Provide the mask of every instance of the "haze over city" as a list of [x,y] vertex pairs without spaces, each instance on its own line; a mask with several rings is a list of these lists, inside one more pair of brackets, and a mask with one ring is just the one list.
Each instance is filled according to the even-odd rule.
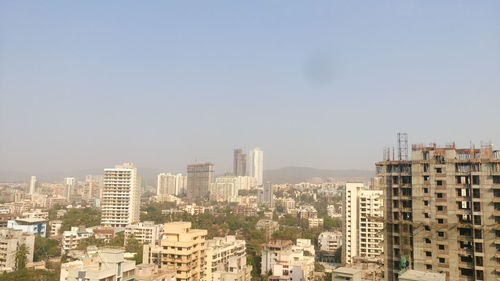
[[1,1],[0,6],[0,170],[40,173],[107,167],[130,160],[140,167],[184,172],[186,163],[212,161],[219,172],[231,171],[231,149],[260,147],[266,152],[265,169],[296,166],[330,169],[353,169],[374,170],[374,161],[381,160],[383,146],[394,146],[397,131],[408,132],[410,143],[457,141],[457,145],[469,147],[471,141],[478,146],[482,140],[500,144],[500,133],[498,129],[500,93],[500,2],[492,1],[365,1],[360,2],[322,1],[254,1],[250,2],[220,1],[215,2],[153,1],[146,3],[130,1],[88,1],[76,3],[53,1]]

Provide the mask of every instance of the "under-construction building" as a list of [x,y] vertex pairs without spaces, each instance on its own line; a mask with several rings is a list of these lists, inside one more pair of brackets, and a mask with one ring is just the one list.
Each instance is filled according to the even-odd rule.
[[385,212],[384,251],[385,279],[389,281],[398,280],[398,274],[410,268],[415,270],[445,272],[448,280],[500,280],[500,150],[494,150],[490,144],[477,148],[457,149],[453,143],[444,147],[417,145],[412,146],[411,159],[408,159],[406,135],[400,135],[397,160],[388,153],[384,154],[384,161],[376,163],[377,173],[382,179],[381,184],[384,188]]

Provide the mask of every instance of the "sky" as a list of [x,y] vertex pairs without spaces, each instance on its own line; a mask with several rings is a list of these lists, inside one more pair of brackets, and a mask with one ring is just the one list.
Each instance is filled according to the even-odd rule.
[[383,1],[268,1],[32,1],[0,1],[0,170],[40,173],[110,167],[123,162],[134,162],[137,166],[182,173],[188,163],[212,161],[219,173],[231,171],[233,149],[260,147],[264,152],[265,169],[296,166],[330,169],[374,169],[374,162],[381,160],[383,148],[395,145],[397,132],[408,132],[410,143],[455,143],[469,148],[471,142],[490,141],[500,147],[500,0],[471,1]]

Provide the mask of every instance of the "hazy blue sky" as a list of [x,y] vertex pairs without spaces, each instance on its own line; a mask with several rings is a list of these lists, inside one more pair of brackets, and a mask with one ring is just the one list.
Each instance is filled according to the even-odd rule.
[[215,162],[217,172],[229,171],[232,164],[232,149],[260,147],[264,150],[266,168],[276,168],[290,165],[340,169],[354,168],[373,169],[373,162],[381,159],[383,147],[394,145],[397,131],[407,131],[411,143],[456,141],[458,145],[468,146],[470,141],[490,140],[500,148],[500,1],[331,1],[0,1],[0,169],[35,173],[106,167],[125,161],[135,162],[138,166],[156,168],[168,171],[184,171],[186,164],[195,160]]

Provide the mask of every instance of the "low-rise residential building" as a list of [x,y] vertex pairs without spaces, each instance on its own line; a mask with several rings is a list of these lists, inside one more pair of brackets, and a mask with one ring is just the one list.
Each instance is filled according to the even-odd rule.
[[62,235],[62,239],[61,250],[63,254],[69,252],[67,251],[73,250],[77,248],[81,240],[87,238],[91,237],[94,234],[91,228],[87,228],[71,227],[71,231],[64,231]]
[[300,281],[308,281],[313,279],[315,255],[314,246],[309,239],[297,239],[297,244],[276,252],[274,258],[274,262],[272,265],[272,274],[269,278],[269,280],[277,280]]
[[49,221],[49,237],[52,238],[59,237],[61,233],[62,221],[60,220],[51,220],[53,221]]
[[243,240],[236,240],[236,236],[228,236],[224,237],[216,237],[213,239],[207,241],[207,268],[206,281],[251,281],[251,273],[252,267],[246,264],[246,242]]
[[333,252],[337,250],[341,247],[342,243],[342,232],[338,231],[334,231],[336,232],[322,232],[318,237],[318,249],[321,251],[326,251]]
[[135,261],[124,260],[124,250],[104,248],[98,251],[96,255],[89,256],[77,261],[62,264],[61,267],[60,281],[71,281],[75,280],[96,281],[118,281],[133,281],[135,278]]
[[32,234],[25,233],[21,230],[17,230],[8,228],[0,228],[0,271],[7,271],[15,269],[15,257],[18,245],[22,244],[26,245],[28,252],[26,256],[27,258],[27,262],[33,262],[34,246],[35,236]]
[[442,273],[426,271],[411,270],[407,270],[403,272],[402,272],[400,276],[399,277],[399,281],[445,281],[446,279],[446,274]]
[[314,228],[323,227],[324,221],[324,219],[322,218],[309,218],[308,220],[308,224],[309,228]]
[[96,226],[93,227],[91,227],[93,234],[94,232],[94,237],[97,239],[103,240],[104,242],[109,243],[110,240],[115,237],[117,231],[118,230],[112,227]]
[[163,237],[159,240],[158,245],[144,245],[143,258],[143,263],[157,264],[161,269],[174,270],[177,272],[176,279],[180,281],[201,280],[206,280],[206,247],[207,249],[206,240],[207,230],[195,229],[191,229],[191,222],[174,222],[164,224]]
[[264,245],[261,254],[261,274],[263,275],[267,274],[272,271],[273,266],[276,262],[276,258],[279,252],[291,248],[293,242],[289,240],[272,240]]
[[136,266],[135,277],[135,281],[176,281],[176,272],[173,270],[169,270],[158,268],[158,266],[151,264],[140,264]]
[[344,281],[348,280],[353,281],[362,281],[362,271],[361,269],[345,267],[340,267],[332,271],[332,281]]
[[39,209],[34,209],[36,210],[33,210],[25,212],[22,213],[22,217],[25,218],[36,218],[41,219],[48,220],[48,213],[47,211],[43,211]]
[[340,262],[340,251],[342,243],[342,231],[335,231],[333,232],[322,232],[318,237],[318,242],[317,247],[319,251],[318,256],[318,261],[334,263],[335,262]]
[[155,244],[160,239],[163,232],[163,225],[157,224],[153,224],[155,223],[151,221],[142,222],[126,226],[125,231],[125,243],[127,243],[128,238],[132,236],[136,239],[142,244]]
[[292,198],[290,198],[286,197],[288,198],[277,198],[275,201],[276,207],[279,207],[288,212],[288,210],[296,208],[295,207],[295,200]]
[[7,227],[10,228],[21,230],[24,232],[32,234],[41,236],[42,237],[46,237],[47,233],[47,222],[45,219],[33,218],[24,218],[26,219],[21,219],[9,220],[7,223]]

